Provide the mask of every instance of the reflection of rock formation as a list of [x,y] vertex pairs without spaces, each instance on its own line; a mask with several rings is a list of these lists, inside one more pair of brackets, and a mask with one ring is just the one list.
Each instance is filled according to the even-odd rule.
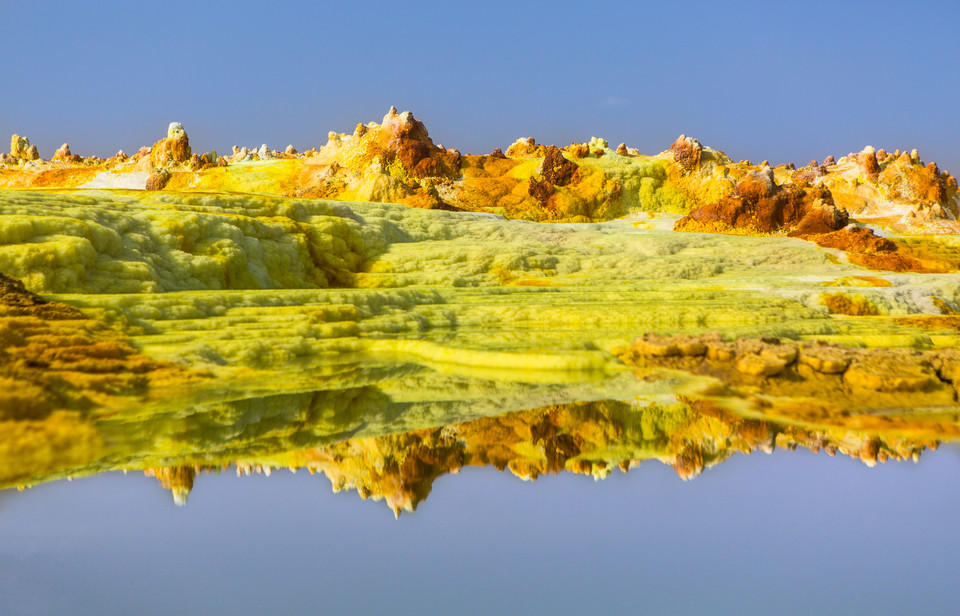
[[[434,480],[441,475],[459,472],[464,466],[491,466],[501,471],[507,469],[524,480],[534,480],[541,475],[564,471],[604,478],[616,467],[625,472],[650,459],[671,465],[685,481],[736,453],[771,452],[777,447],[849,455],[871,466],[879,461],[917,459],[924,448],[937,446],[937,435],[957,430],[952,418],[938,424],[928,419],[913,430],[908,423],[892,424],[891,429],[866,432],[837,425],[813,427],[741,417],[709,400],[687,399],[680,404],[638,406],[631,402],[608,401],[559,405],[400,434],[349,440],[321,447],[273,456],[274,465],[325,473],[336,491],[353,488],[364,498],[385,501],[395,514],[413,510],[430,494]],[[165,487],[181,489],[192,469],[152,471]],[[249,460],[237,462],[237,474],[271,473],[272,465]]]
[[161,487],[171,491],[174,502],[177,506],[183,506],[187,504],[189,494],[193,487],[193,484],[197,469],[193,467],[178,466],[176,467],[162,467],[145,469],[145,475],[155,477],[159,482]]
[[[774,339],[742,339],[727,343],[718,335],[665,337],[649,334],[619,352],[624,362],[642,369],[651,367],[666,368],[714,378],[704,389],[719,403],[766,417],[787,419],[814,425],[844,426],[853,429],[889,429],[894,428],[924,430],[926,418],[905,416],[904,411],[923,409],[932,412],[955,412],[959,409],[957,400],[960,389],[960,352],[956,349],[862,349],[837,346],[815,341],[802,343]],[[942,436],[954,438],[960,435],[955,424]],[[836,294],[827,297],[836,304]]]

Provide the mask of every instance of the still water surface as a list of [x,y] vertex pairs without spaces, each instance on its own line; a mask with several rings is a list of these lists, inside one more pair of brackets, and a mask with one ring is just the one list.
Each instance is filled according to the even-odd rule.
[[738,456],[686,483],[668,466],[651,461],[625,475],[617,471],[603,482],[564,472],[529,483],[486,466],[438,478],[430,499],[397,521],[383,504],[359,499],[354,491],[334,494],[323,477],[277,470],[271,477],[199,474],[188,506],[178,509],[153,478],[115,473],[41,485],[24,492],[0,491],[0,614],[236,614],[311,613],[346,614],[597,614],[766,613],[789,614],[954,614],[960,605],[959,451],[949,446],[924,455],[920,463],[890,462],[870,469],[855,459],[780,450],[771,455]]

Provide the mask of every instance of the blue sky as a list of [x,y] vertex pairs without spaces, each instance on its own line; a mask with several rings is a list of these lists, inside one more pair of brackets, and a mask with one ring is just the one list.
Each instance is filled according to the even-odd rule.
[[0,73],[5,87],[0,106],[0,135],[27,135],[46,158],[64,141],[82,155],[133,151],[162,137],[170,120],[184,123],[195,150],[227,150],[233,145],[310,148],[324,144],[328,131],[350,132],[358,122],[378,121],[391,105],[414,112],[438,142],[472,153],[485,153],[525,136],[560,145],[597,136],[651,153],[665,149],[682,132],[740,159],[802,162],[858,150],[868,144],[892,150],[918,148],[923,159],[960,174],[960,123],[958,119],[960,52],[957,31],[960,3],[953,2],[611,2],[337,3],[168,1],[153,3],[106,0],[93,3],[0,0]]

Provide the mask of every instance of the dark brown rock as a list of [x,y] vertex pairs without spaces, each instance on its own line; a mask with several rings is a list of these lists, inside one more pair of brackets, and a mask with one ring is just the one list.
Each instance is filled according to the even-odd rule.
[[544,180],[556,186],[565,186],[569,184],[577,182],[579,178],[578,168],[577,164],[565,158],[560,150],[556,147],[551,145],[546,148],[544,160],[540,167],[539,171]]
[[835,206],[832,202],[828,203],[821,199],[817,199],[811,205],[794,228],[789,234],[795,236],[817,235],[832,232],[845,227],[849,222],[849,216],[846,210]]
[[533,197],[543,205],[546,205],[554,190],[554,186],[547,179],[537,180],[533,177],[530,177],[528,183],[528,194]]

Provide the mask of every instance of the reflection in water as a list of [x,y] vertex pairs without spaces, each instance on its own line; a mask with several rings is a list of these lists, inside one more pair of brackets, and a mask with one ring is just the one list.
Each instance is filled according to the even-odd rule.
[[[772,452],[775,447],[839,453],[859,458],[869,465],[890,460],[918,459],[922,449],[938,447],[936,437],[905,436],[896,432],[856,432],[843,429],[816,429],[741,417],[704,400],[638,406],[635,402],[605,400],[555,405],[405,433],[346,440],[317,447],[234,461],[238,474],[267,473],[278,467],[324,473],[337,491],[354,488],[363,498],[383,499],[394,512],[412,511],[429,495],[435,478],[471,466],[491,466],[530,481],[541,475],[564,471],[604,478],[616,467],[624,472],[652,459],[672,466],[680,477],[687,480],[736,453]],[[197,471],[221,469],[200,464],[147,469],[173,496],[178,505],[185,503]]]
[[179,506],[186,505],[189,494],[193,487],[193,484],[196,473],[196,469],[192,467],[182,466],[169,467],[146,469],[144,473],[148,476],[153,476],[157,478],[163,488],[171,491],[175,504]]
[[[59,403],[75,410],[52,410],[55,405],[3,416],[0,437],[0,487],[14,487],[113,470],[142,470],[155,477],[179,505],[186,504],[196,473],[235,467],[239,475],[282,468],[324,473],[337,491],[347,489],[384,502],[396,513],[413,510],[429,495],[435,478],[471,466],[493,466],[527,480],[562,471],[604,478],[617,467],[624,472],[652,459],[670,465],[685,481],[735,454],[797,447],[856,457],[869,465],[890,460],[917,459],[922,451],[959,435],[953,373],[957,356],[913,351],[884,351],[885,355],[770,340],[725,343],[715,337],[699,340],[647,338],[619,354],[622,362],[597,371],[489,371],[358,356],[293,369],[271,380],[219,381],[191,375],[194,386],[170,388],[165,395],[130,395],[115,374],[80,373],[86,391],[100,396],[98,407],[83,397]],[[146,379],[180,378],[164,364],[144,364]],[[132,351],[104,350],[113,362],[137,360]],[[14,363],[11,374],[32,376],[31,366]],[[924,401],[924,407],[908,408],[910,400]],[[885,371],[893,377],[868,379]],[[70,361],[64,353],[51,361]]]

